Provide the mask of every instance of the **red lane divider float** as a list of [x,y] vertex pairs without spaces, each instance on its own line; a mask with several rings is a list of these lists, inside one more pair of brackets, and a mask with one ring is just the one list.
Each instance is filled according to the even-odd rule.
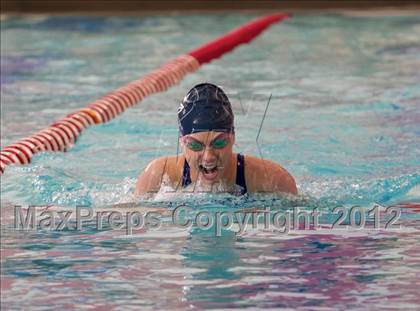
[[420,202],[409,202],[405,203],[401,203],[396,205],[396,207],[398,207],[408,209],[412,211],[419,212],[420,212]]
[[143,77],[113,91],[75,112],[55,122],[47,128],[31,136],[24,138],[0,151],[0,173],[3,173],[7,166],[13,164],[28,164],[35,153],[47,151],[66,151],[73,146],[83,130],[92,125],[107,122],[116,117],[151,94],[164,91],[181,81],[185,75],[195,71],[203,64],[215,59],[232,50],[238,45],[249,42],[272,24],[283,20],[289,16],[285,14],[276,14],[257,19],[239,27],[221,37],[206,44],[184,55],[179,56]]
[[188,53],[195,58],[202,64],[209,62],[214,59],[218,58],[224,54],[230,51],[240,44],[247,43],[260,34],[265,29],[272,24],[283,20],[290,17],[286,14],[276,14],[254,20],[233,30],[227,34],[200,47]]

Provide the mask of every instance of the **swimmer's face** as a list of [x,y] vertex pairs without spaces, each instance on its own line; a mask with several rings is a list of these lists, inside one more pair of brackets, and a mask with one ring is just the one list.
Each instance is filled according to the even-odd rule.
[[202,181],[211,184],[220,180],[223,176],[223,174],[230,163],[233,151],[232,151],[235,140],[234,134],[221,132],[210,131],[191,134],[181,137],[181,143],[184,148],[184,154],[191,168],[197,171]]

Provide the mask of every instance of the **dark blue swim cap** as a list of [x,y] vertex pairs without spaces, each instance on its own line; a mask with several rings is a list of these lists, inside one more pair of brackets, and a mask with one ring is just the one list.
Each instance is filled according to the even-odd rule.
[[234,132],[234,117],[229,99],[221,88],[215,85],[208,83],[204,83],[194,86],[185,96],[178,109],[178,119],[180,132],[182,136],[196,132],[213,131]]

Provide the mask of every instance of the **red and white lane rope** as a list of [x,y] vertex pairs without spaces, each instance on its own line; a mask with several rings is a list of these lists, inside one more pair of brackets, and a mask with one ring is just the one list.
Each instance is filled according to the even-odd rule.
[[154,93],[161,92],[180,82],[184,76],[197,70],[201,65],[219,57],[241,44],[249,42],[269,26],[288,17],[286,14],[276,14],[257,19],[239,27],[228,33],[184,55],[179,56],[143,77],[119,88],[98,99],[87,106],[62,118],[46,128],[31,136],[24,138],[13,144],[6,147],[0,151],[0,174],[2,174],[7,166],[13,164],[28,164],[35,153],[46,151],[66,151],[74,145],[78,137],[84,129],[92,125],[107,122],[116,117],[130,107],[138,103],[146,97]]

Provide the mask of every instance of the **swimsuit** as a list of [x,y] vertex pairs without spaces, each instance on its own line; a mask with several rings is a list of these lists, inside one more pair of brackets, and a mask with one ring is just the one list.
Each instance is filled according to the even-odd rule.
[[[238,153],[237,156],[237,163],[236,182],[235,182],[240,188],[240,194],[243,195],[247,193],[247,188],[245,178],[245,169],[244,156]],[[190,168],[188,162],[184,159],[184,163],[182,179],[182,187],[185,187],[192,183],[190,175]]]

